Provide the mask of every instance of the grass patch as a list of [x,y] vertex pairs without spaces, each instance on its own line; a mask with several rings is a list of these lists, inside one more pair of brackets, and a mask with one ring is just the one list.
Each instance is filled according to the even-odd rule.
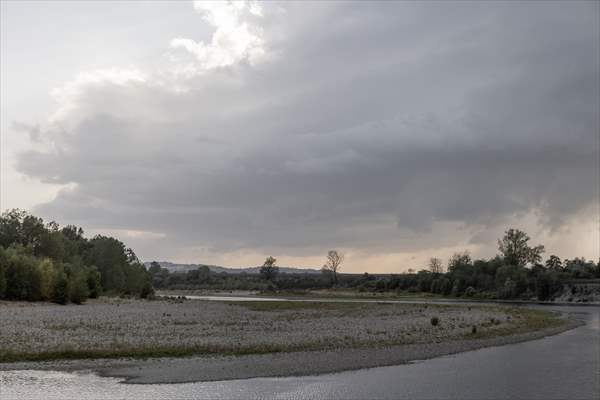
[[[553,312],[541,310],[536,310],[524,308],[512,308],[507,311],[511,316],[511,320],[502,326],[496,327],[495,321],[484,326],[477,327],[474,334],[472,331],[464,336],[465,339],[480,339],[524,333],[557,327],[562,325],[566,322],[559,315]],[[492,327],[492,330],[486,328]]]
[[415,293],[405,292],[361,292],[354,290],[308,290],[306,291],[282,290],[274,293],[266,292],[260,294],[271,297],[300,297],[308,299],[318,299],[371,300],[422,300],[444,298],[443,296],[426,292],[419,292]]
[[232,355],[257,354],[280,352],[282,349],[276,346],[268,346],[253,348],[244,348],[234,349],[214,347],[195,346],[189,347],[175,347],[145,348],[98,349],[86,349],[76,350],[72,349],[52,351],[47,351],[36,353],[24,353],[4,352],[0,353],[0,363],[26,361],[31,361],[35,362],[44,361],[86,359],[96,359],[105,358],[109,359],[120,358],[132,358],[139,359],[169,357],[183,357],[195,355],[209,354]]
[[371,304],[346,302],[332,302],[292,301],[284,301],[236,301],[228,302],[228,304],[240,306],[252,311],[267,312],[289,311],[308,310],[344,310],[362,308]]
[[[252,345],[233,347],[209,346],[190,346],[186,347],[178,346],[167,347],[137,348],[133,347],[104,349],[68,349],[52,351],[46,351],[35,353],[17,353],[8,351],[0,352],[0,363],[18,362],[27,361],[34,362],[63,360],[131,358],[136,359],[171,357],[184,357],[204,355],[237,356],[257,354],[266,354],[288,352],[335,349],[339,348],[344,340],[324,339],[301,343]],[[363,343],[358,343],[355,347],[368,347]]]

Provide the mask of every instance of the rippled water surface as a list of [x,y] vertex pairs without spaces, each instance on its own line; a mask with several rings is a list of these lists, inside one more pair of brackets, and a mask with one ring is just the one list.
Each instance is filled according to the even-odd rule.
[[113,399],[117,398],[138,399],[236,399],[259,398],[292,399],[308,398],[351,399],[375,398],[392,399],[594,399],[600,398],[600,307],[550,307],[575,313],[588,322],[585,326],[544,339],[512,345],[490,348],[399,366],[376,368],[309,377],[267,378],[200,383],[147,385],[122,384],[117,378],[101,378],[89,372],[70,373],[41,371],[0,371],[0,399]]

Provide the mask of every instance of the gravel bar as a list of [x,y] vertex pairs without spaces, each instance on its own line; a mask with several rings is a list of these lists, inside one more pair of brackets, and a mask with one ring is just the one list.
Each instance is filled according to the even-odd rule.
[[[518,325],[520,317],[510,308],[498,306],[403,304],[302,305],[283,302],[279,305],[254,303],[234,304],[189,300],[183,302],[100,299],[83,306],[59,306],[47,304],[15,303],[0,303],[0,351],[59,351],[64,347],[83,350],[106,346],[149,346],[179,343],[186,345],[217,345],[219,349],[236,349],[275,343],[277,347],[289,344],[290,348],[264,354],[232,355],[211,354],[141,359],[123,358],[8,362],[0,363],[0,370],[37,369],[71,371],[92,370],[103,376],[123,377],[125,383],[174,383],[298,375],[312,375],[346,370],[399,364],[492,346],[502,345],[540,338],[579,326],[583,322],[566,317],[562,325],[539,330],[519,330],[509,336],[501,331]],[[483,338],[469,338],[468,334],[473,324],[486,334]],[[439,317],[439,325],[431,326],[432,316]],[[305,348],[311,351],[294,351]]]

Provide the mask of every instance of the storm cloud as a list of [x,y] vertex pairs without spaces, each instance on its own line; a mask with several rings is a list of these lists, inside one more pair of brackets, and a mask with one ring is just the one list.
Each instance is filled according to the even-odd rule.
[[[66,185],[53,200],[35,210],[58,221],[74,222],[97,230],[125,230],[160,238],[161,247],[179,249],[199,247],[222,253],[247,250],[297,256],[315,256],[330,248],[353,249],[358,252],[412,252],[435,246],[454,246],[465,240],[475,243],[481,229],[502,229],[510,218],[535,212],[540,229],[558,230],[571,218],[580,214],[598,219],[600,138],[600,7],[597,2],[421,3],[268,3],[215,10],[198,9],[198,24],[208,24],[214,32],[210,38],[174,38],[157,69],[131,68],[87,72],[55,92],[60,106],[41,130],[36,125],[37,148],[19,154],[17,170],[35,179]],[[156,257],[146,248],[142,258]]]

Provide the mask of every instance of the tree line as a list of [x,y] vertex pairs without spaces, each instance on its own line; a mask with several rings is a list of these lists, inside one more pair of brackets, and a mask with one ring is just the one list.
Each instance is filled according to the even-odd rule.
[[0,299],[37,301],[42,300],[64,304],[68,302],[79,303],[102,294],[146,297],[152,294],[154,289],[194,289],[199,288],[229,290],[302,290],[334,288],[373,292],[424,293],[458,297],[549,300],[559,295],[568,281],[600,279],[600,264],[580,258],[563,260],[554,254],[543,260],[545,249],[542,245],[531,246],[529,235],[519,230],[509,228],[498,242],[498,255],[489,259],[473,259],[468,252],[455,253],[445,264],[438,258],[432,258],[420,271],[397,274],[351,274],[341,273],[344,254],[332,249],[326,255],[321,274],[280,274],[273,255],[266,258],[258,274],[212,273],[207,266],[185,273],[171,273],[153,261],[148,271],[132,251],[117,239],[99,234],[88,240],[81,228],[71,225],[61,227],[54,221],[46,223],[40,218],[15,208],[0,215]]
[[258,291],[291,290],[324,289],[337,285],[340,268],[345,256],[337,250],[330,250],[326,256],[326,260],[319,275],[311,273],[290,273],[280,274],[279,268],[276,264],[277,260],[272,256],[268,256],[259,270],[258,275],[244,272],[235,274],[223,272],[211,272],[208,266],[201,266],[196,269],[183,273],[179,272],[172,273],[155,261],[150,263],[149,270],[152,277],[153,286],[158,289],[170,289],[185,290],[202,289],[225,290],[253,290]]
[[527,299],[550,300],[561,294],[565,284],[576,280],[600,279],[600,264],[580,258],[561,260],[557,255],[550,255],[543,263],[544,245],[529,245],[530,238],[525,232],[510,228],[498,242],[498,254],[490,259],[473,259],[468,251],[453,254],[445,265],[440,258],[432,258],[418,273],[410,269],[407,273],[393,274],[350,274],[340,273],[344,255],[335,250],[329,251],[320,274],[280,274],[274,256],[267,257],[258,274],[239,274],[213,273],[206,267],[184,273],[171,273],[154,262],[150,269],[156,288],[240,290],[309,290],[334,288],[370,292],[427,293],[444,296],[489,299]]
[[82,303],[88,298],[94,298],[102,294],[146,297],[153,293],[151,277],[133,251],[113,237],[97,235],[90,239],[85,237],[82,228],[71,225],[61,227],[54,221],[46,223],[40,218],[14,208],[0,215],[0,299],[35,301],[44,300],[64,304],[69,302]]

